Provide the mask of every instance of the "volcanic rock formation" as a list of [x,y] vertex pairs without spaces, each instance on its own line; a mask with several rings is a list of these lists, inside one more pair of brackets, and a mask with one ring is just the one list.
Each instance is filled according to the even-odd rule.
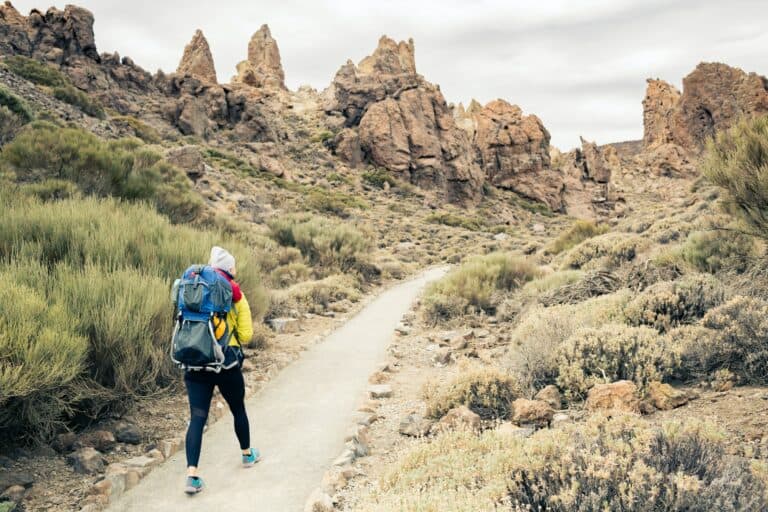
[[178,66],[176,73],[179,75],[186,75],[198,78],[204,82],[213,84],[217,83],[216,73],[213,59],[208,42],[201,30],[198,29],[189,44],[185,47],[183,56]]
[[237,65],[237,75],[232,79],[233,83],[239,83],[261,88],[274,89],[286,89],[284,81],[285,77],[281,62],[280,52],[276,41],[272,36],[269,28],[265,23],[252,37],[248,46],[248,58]]
[[452,201],[462,203],[474,203],[480,200],[484,178],[482,170],[476,161],[469,135],[456,126],[451,111],[439,89],[416,73],[413,41],[397,43],[384,35],[373,54],[362,60],[357,67],[350,60],[340,68],[330,86],[324,93],[324,111],[338,121],[338,128],[343,128],[334,141],[337,154],[350,160],[361,159],[399,174],[406,180],[423,187],[436,190]]
[[489,103],[478,111],[477,106],[471,106],[469,114],[474,120],[474,144],[477,148],[480,163],[488,180],[492,185],[513,190],[521,195],[541,201],[556,211],[562,210],[563,179],[558,172],[551,170],[549,150],[550,135],[538,117],[534,115],[523,116],[522,111],[519,107],[499,99]]

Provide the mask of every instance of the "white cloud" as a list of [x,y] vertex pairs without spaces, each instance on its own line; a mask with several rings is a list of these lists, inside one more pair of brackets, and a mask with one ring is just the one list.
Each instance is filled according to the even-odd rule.
[[[128,55],[146,69],[173,71],[196,27],[203,29],[210,42],[220,80],[229,81],[237,62],[245,58],[248,39],[262,23],[268,23],[280,47],[289,87],[307,83],[322,90],[347,58],[357,61],[372,51],[381,33],[400,39],[415,38],[418,70],[429,80],[439,84],[449,102],[504,98],[541,117],[553,136],[553,143],[565,149],[577,145],[579,134],[601,143],[642,137],[642,102],[647,77],[660,77],[680,87],[682,79],[700,61],[721,61],[766,75],[764,50],[768,45],[768,5],[762,0],[567,0],[526,1],[490,0],[390,0],[385,2],[370,0],[267,1],[261,0],[179,1],[67,0],[88,8],[95,13],[98,50]],[[22,0],[14,3],[22,12],[45,7],[36,0]]]

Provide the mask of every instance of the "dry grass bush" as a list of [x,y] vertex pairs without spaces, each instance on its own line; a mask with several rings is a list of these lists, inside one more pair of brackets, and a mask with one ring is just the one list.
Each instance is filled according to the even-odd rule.
[[40,440],[49,437],[54,433],[64,417],[70,412],[69,403],[75,387],[85,368],[88,349],[88,343],[85,337],[78,335],[65,307],[58,303],[48,303],[45,293],[21,282],[17,272],[22,269],[6,266],[0,274],[0,278],[4,284],[4,298],[0,303],[0,351],[3,355],[0,370],[0,427],[6,439]]
[[594,222],[586,220],[577,220],[570,228],[562,233],[546,248],[546,252],[550,254],[559,254],[590,238],[604,234],[608,232],[608,226],[595,224]]
[[348,275],[336,274],[320,280],[303,282],[296,284],[285,290],[277,290],[272,293],[269,309],[266,314],[266,318],[275,318],[289,316],[295,316],[302,312],[321,313],[325,311],[331,303],[347,300],[351,302],[357,302],[361,297],[359,282],[353,277]]
[[538,298],[538,302],[546,306],[550,306],[560,304],[574,304],[590,298],[612,293],[622,287],[622,284],[616,276],[610,272],[604,271],[594,271],[582,276],[578,281],[566,284],[541,294]]
[[446,432],[427,442],[423,442],[402,457],[357,510],[368,512],[410,511],[449,512],[547,511],[558,512],[630,511],[634,512],[747,511],[767,509],[765,465],[729,455],[723,435],[712,426],[698,421],[668,422],[656,427],[636,416],[622,415],[611,418],[596,414],[583,423],[573,423],[562,428],[541,430],[528,438],[513,438],[490,430],[480,435],[465,431]]
[[580,280],[584,275],[584,271],[574,270],[563,270],[543,275],[530,281],[523,286],[520,293],[526,297],[535,298],[542,294],[566,285],[572,284]]
[[557,384],[571,397],[583,397],[590,388],[596,384],[613,382],[619,380],[632,380],[643,390],[650,381],[660,381],[674,371],[678,363],[675,352],[666,346],[665,339],[655,330],[648,327],[632,327],[621,324],[606,324],[601,327],[581,329],[568,338],[558,350],[558,371]]
[[504,364],[530,389],[539,389],[544,386],[555,382],[558,374],[558,350],[569,337],[580,329],[589,327],[596,328],[610,322],[619,322],[623,319],[622,312],[631,295],[626,289],[612,294],[590,299],[574,305],[560,305],[551,307],[535,306],[526,311],[519,323],[511,334],[509,355]]
[[768,236],[768,116],[761,116],[750,119],[745,119],[726,131],[721,131],[716,138],[708,143],[706,155],[702,164],[704,174],[711,182],[726,190],[724,200],[727,207],[762,237]]
[[292,285],[308,280],[311,275],[311,270],[307,265],[302,262],[293,262],[275,268],[270,274],[269,280],[271,284],[278,288],[286,288]]
[[703,361],[702,368],[708,371],[723,368],[730,370],[747,383],[764,384],[768,383],[768,302],[762,299],[737,296],[720,306],[709,311],[702,320],[701,325],[715,332],[717,346]]
[[687,275],[676,281],[659,282],[647,288],[628,304],[624,312],[627,322],[632,325],[646,325],[651,326],[663,333],[673,327],[683,324],[692,323],[703,316],[707,311],[721,303],[724,299],[724,287],[715,277],[705,274],[693,274]]
[[281,245],[298,249],[309,264],[327,273],[335,271],[345,272],[350,270],[359,262],[365,260],[365,254],[370,249],[370,244],[364,233],[352,225],[327,218],[305,215],[295,215],[274,220],[269,225],[272,238]]
[[104,141],[90,133],[76,128],[62,128],[46,122],[36,122],[29,125],[10,143],[3,148],[1,163],[15,172],[18,180],[24,182],[38,182],[50,179],[73,181],[86,195],[113,196],[130,200],[147,201],[154,203],[157,209],[175,222],[189,222],[195,219],[202,210],[203,204],[199,196],[193,192],[191,184],[183,172],[165,162],[159,154],[144,148],[139,139],[122,139],[111,141]]
[[423,303],[423,310],[426,320],[434,324],[449,320],[468,313],[483,312],[489,314],[494,314],[505,293],[516,289],[540,275],[540,271],[536,265],[530,261],[507,253],[492,253],[487,255],[471,258],[439,281],[429,286],[425,293]]
[[508,373],[499,368],[490,367],[469,363],[464,363],[457,376],[447,383],[441,383],[437,381],[430,381],[424,386],[423,395],[427,405],[427,415],[433,418],[439,419],[452,409],[464,405],[484,419],[501,418],[507,418],[511,411],[511,403],[522,395],[522,389],[518,381]]
[[110,119],[112,124],[149,144],[158,144],[162,142],[162,138],[159,132],[154,128],[140,120],[131,116],[115,116]]
[[563,269],[574,269],[615,268],[626,262],[633,260],[637,254],[644,248],[646,241],[642,238],[633,234],[609,232],[586,240],[565,253],[563,259]]
[[[0,190],[0,199],[5,208],[0,220],[0,259],[12,282],[29,292],[24,314],[16,314],[13,304],[0,309],[0,325],[19,332],[19,339],[3,334],[0,341],[13,355],[0,371],[0,400],[19,414],[2,416],[2,429],[22,431],[28,437],[46,437],[72,411],[94,415],[107,406],[121,405],[132,398],[152,392],[168,384],[172,369],[167,353],[172,317],[168,293],[171,281],[191,263],[206,261],[211,244],[224,245],[238,258],[239,279],[251,305],[256,322],[261,319],[267,307],[268,296],[260,284],[256,260],[250,248],[231,240],[223,240],[214,233],[171,225],[168,220],[142,205],[122,203],[113,199],[62,200],[48,204],[26,196],[13,188]],[[33,377],[42,371],[57,377],[63,391],[53,390],[47,378]],[[44,393],[48,404],[34,409]],[[50,355],[51,343],[60,353]],[[15,324],[24,321],[23,329]],[[36,334],[26,335],[24,329]]]
[[683,260],[699,271],[703,272],[716,273],[722,270],[731,270],[738,273],[744,272],[748,266],[749,261],[756,255],[755,241],[753,237],[731,231],[714,230],[691,233],[682,247],[680,255]]
[[5,106],[0,105],[0,147],[1,147],[11,141],[19,132],[25,123],[22,118]]
[[676,250],[674,254],[667,252],[662,253],[655,258],[649,259],[631,264],[624,267],[617,273],[623,284],[627,288],[638,291],[641,291],[658,282],[665,281],[674,281],[683,275],[682,265],[677,256]]
[[87,115],[101,119],[105,119],[106,115],[103,107],[99,101],[82,91],[71,85],[65,85],[53,88],[53,96],[57,99],[73,106],[77,108]]

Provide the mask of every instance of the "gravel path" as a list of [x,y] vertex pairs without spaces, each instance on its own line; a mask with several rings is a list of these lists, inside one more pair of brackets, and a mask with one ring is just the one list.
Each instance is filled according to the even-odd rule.
[[247,403],[252,441],[262,451],[262,461],[253,468],[241,468],[239,449],[230,420],[217,421],[205,434],[200,467],[207,489],[192,498],[183,494],[185,467],[183,450],[172,457],[109,507],[108,511],[200,511],[223,510],[231,512],[260,510],[274,512],[301,512],[308,496],[319,484],[325,471],[344,448],[344,436],[355,423],[357,406],[366,398],[367,378],[386,357],[386,350],[396,325],[426,284],[444,275],[445,268],[430,269],[418,277],[386,291],[321,343],[312,347],[296,362],[285,369]]

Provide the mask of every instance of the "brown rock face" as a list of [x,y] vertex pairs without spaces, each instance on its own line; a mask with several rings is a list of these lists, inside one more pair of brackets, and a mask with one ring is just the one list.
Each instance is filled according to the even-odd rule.
[[477,148],[481,165],[489,182],[495,186],[510,189],[522,195],[541,201],[557,212],[563,209],[562,195],[563,191],[562,175],[550,169],[549,143],[550,135],[537,116],[523,116],[522,111],[519,107],[499,99],[489,103],[473,116],[475,125],[474,142]]
[[481,424],[481,420],[480,416],[465,406],[460,406],[450,410],[439,422],[437,426],[437,430],[453,430],[464,429],[476,431],[479,430]]
[[646,96],[643,102],[644,112],[644,145],[649,148],[659,144],[673,143],[695,153],[702,149],[706,140],[720,130],[727,129],[742,117],[748,117],[768,113],[768,81],[765,77],[720,63],[700,63],[694,71],[684,78],[682,94],[665,82],[658,80],[648,80]]
[[611,170],[605,156],[594,142],[590,142],[581,137],[582,149],[582,154],[584,158],[585,166],[584,168],[586,176],[597,183],[609,183],[611,175]]
[[539,400],[531,400],[520,398],[512,402],[512,411],[513,409],[512,421],[518,424],[534,424],[538,426],[547,426],[553,418],[554,412],[553,408],[546,402]]
[[644,129],[643,143],[647,147],[658,144],[666,144],[674,141],[672,122],[673,115],[679,104],[681,94],[673,85],[661,80],[647,79],[646,95],[643,101]]
[[252,37],[248,46],[248,59],[239,63],[237,67],[238,74],[233,79],[233,83],[241,83],[255,87],[273,89],[286,89],[284,82],[284,76],[279,49],[276,41],[272,36],[269,28],[265,23]]
[[689,399],[688,395],[684,392],[676,389],[669,385],[656,381],[649,383],[648,392],[648,399],[658,410],[668,410],[679,407],[688,403]]
[[592,411],[599,410],[615,410],[626,412],[639,413],[640,402],[637,393],[637,386],[631,381],[623,380],[607,384],[598,384],[589,390],[587,399],[585,404],[585,408]]
[[213,59],[208,42],[201,30],[197,30],[189,44],[185,48],[184,53],[176,72],[180,75],[186,75],[195,77],[206,83],[217,83],[216,73]]
[[483,180],[483,173],[475,160],[469,136],[456,126],[451,112],[439,89],[416,73],[413,41],[397,43],[387,37],[382,37],[376,50],[356,67],[351,61],[341,67],[331,85],[324,93],[324,108],[327,113],[342,117],[344,126],[358,132],[360,150],[349,146],[356,141],[348,132],[343,138],[344,145],[336,154],[349,155],[353,161],[360,155],[366,161],[400,174],[406,180],[423,187],[436,190],[452,202],[473,203],[480,199]]

